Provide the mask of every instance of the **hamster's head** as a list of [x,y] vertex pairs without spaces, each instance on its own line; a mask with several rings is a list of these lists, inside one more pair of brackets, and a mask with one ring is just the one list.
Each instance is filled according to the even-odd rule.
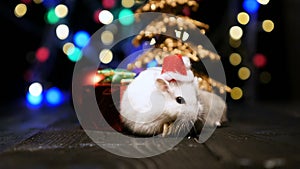
[[193,126],[197,119],[198,115],[202,110],[202,106],[198,100],[197,88],[194,81],[176,81],[174,80],[168,81],[162,78],[156,78],[156,85],[157,89],[161,91],[165,98],[165,104],[164,109],[162,114],[163,114],[165,118],[163,122],[163,134],[179,134],[179,132],[190,130]]

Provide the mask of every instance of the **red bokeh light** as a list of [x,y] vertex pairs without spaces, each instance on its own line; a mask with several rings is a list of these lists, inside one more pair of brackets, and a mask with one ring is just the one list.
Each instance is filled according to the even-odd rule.
[[263,67],[267,64],[267,60],[265,55],[261,54],[255,54],[253,58],[253,62],[254,66],[259,67],[257,68],[262,68]]
[[40,62],[44,62],[49,58],[50,52],[48,48],[46,47],[40,47],[36,52],[36,59]]
[[99,15],[101,11],[99,8],[98,10],[94,11],[93,18],[96,23],[100,23],[99,16]]
[[104,8],[109,9],[110,9],[114,7],[116,3],[115,0],[102,0],[102,4]]

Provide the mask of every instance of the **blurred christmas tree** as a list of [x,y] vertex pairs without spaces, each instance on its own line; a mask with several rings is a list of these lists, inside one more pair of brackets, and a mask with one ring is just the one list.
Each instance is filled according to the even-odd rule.
[[[195,44],[187,40],[191,35],[185,30],[191,30],[203,35],[208,31],[209,25],[189,17],[192,12],[196,12],[199,6],[199,2],[192,0],[151,0],[136,10],[137,17],[137,21],[139,21],[139,14],[149,12],[157,12],[164,13],[154,20],[153,20],[142,30],[138,34],[132,41],[133,46],[138,46],[146,42],[154,46],[154,47],[146,51],[135,60],[127,66],[127,70],[135,70],[133,69],[154,66],[161,66],[164,57],[170,55],[179,54],[183,56],[187,56],[190,58],[192,65],[192,69],[199,80],[199,87],[212,92],[214,87],[218,88],[219,92],[222,94],[231,90],[226,84],[221,83],[208,76],[204,66],[201,62],[201,59],[207,58],[211,60],[220,60],[221,57],[215,52],[206,48],[200,44]],[[173,31],[176,37],[172,37],[165,34],[169,31]]]

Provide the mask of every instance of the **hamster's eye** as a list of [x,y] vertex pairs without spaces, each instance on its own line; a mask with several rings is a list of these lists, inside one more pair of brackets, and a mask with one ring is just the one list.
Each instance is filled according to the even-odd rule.
[[176,98],[176,102],[180,104],[185,104],[185,101],[183,97],[179,96],[177,97]]

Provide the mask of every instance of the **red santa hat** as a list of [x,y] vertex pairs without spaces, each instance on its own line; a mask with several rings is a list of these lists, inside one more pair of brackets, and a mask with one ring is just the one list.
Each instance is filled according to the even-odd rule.
[[178,54],[176,55],[171,55],[164,57],[163,63],[162,66],[161,77],[168,81],[174,80],[179,81],[192,81],[194,78],[194,76],[191,70],[190,69],[190,61],[188,57],[184,57]]

